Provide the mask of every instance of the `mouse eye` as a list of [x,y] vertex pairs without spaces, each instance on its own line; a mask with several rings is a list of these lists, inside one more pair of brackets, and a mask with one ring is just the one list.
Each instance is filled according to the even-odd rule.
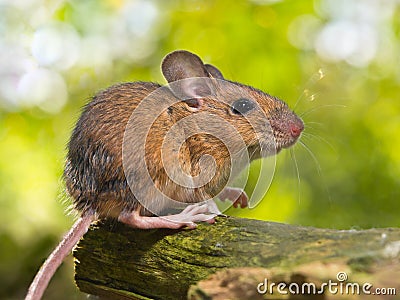
[[239,115],[243,115],[254,109],[255,105],[251,100],[243,98],[242,98],[233,102],[231,108],[233,114]]

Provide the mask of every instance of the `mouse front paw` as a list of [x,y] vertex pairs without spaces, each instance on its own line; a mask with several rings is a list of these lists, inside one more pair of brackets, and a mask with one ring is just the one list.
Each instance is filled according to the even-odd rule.
[[232,202],[233,202],[233,206],[236,208],[240,206],[242,208],[244,208],[248,206],[248,197],[245,191],[239,188],[227,187],[222,190],[222,191],[219,195],[219,199],[222,201],[228,200]]

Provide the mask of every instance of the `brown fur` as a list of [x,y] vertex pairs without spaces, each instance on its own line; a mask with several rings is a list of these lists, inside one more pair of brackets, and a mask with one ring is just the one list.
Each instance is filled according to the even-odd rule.
[[[191,70],[191,57],[187,58],[183,52],[184,68],[175,62],[173,57],[167,56],[163,64],[164,75],[172,82],[189,77],[203,76],[207,73],[213,86],[201,86],[202,92],[212,90],[209,94],[194,102],[177,99],[172,87],[172,92],[164,88],[157,97],[162,97],[175,103],[159,114],[149,131],[146,142],[146,161],[150,175],[156,187],[169,197],[180,202],[191,203],[200,202],[213,197],[226,185],[231,167],[231,155],[223,141],[211,134],[202,133],[202,122],[195,122],[180,131],[190,136],[181,146],[178,153],[180,166],[187,175],[195,176],[200,173],[199,162],[204,155],[211,155],[216,163],[216,172],[210,182],[199,188],[185,188],[173,182],[165,172],[161,155],[161,145],[166,135],[173,125],[187,117],[206,112],[211,117],[220,118],[228,123],[239,132],[240,136],[227,136],[234,141],[238,138],[243,140],[247,148],[252,159],[259,157],[262,148],[271,147],[271,140],[275,138],[276,146],[269,155],[276,153],[283,147],[289,146],[297,140],[291,136],[289,128],[291,123],[302,126],[301,120],[289,110],[286,104],[280,100],[251,87],[238,83],[217,80],[206,69],[212,70],[214,76],[223,77],[216,68],[210,65],[198,71],[201,60],[196,57]],[[98,215],[117,217],[122,210],[135,210],[141,206],[133,194],[126,180],[122,164],[122,146],[125,129],[134,110],[142,100],[161,87],[158,83],[135,82],[115,85],[97,94],[85,108],[71,137],[64,176],[68,192],[74,200],[75,207],[80,211],[95,210]],[[230,109],[230,104],[240,98],[252,99],[259,105],[258,112],[245,117],[233,114]],[[226,128],[217,125],[212,131],[226,136]],[[159,104],[155,103],[153,108],[156,112]],[[151,214],[142,208],[142,213]],[[177,149],[166,149],[172,153]],[[133,178],[138,182],[142,178]],[[183,84],[182,91],[186,88]],[[270,127],[266,126],[269,121]]]

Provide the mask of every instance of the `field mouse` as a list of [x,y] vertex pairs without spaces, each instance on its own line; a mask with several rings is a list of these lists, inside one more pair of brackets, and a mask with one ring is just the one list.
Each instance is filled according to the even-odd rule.
[[246,207],[248,198],[241,189],[229,187],[230,174],[243,167],[242,161],[250,160],[278,153],[281,149],[290,147],[296,142],[304,128],[302,120],[290,110],[286,103],[255,88],[225,79],[220,71],[212,65],[204,64],[198,56],[188,51],[180,50],[167,54],[160,68],[169,85],[163,87],[157,83],[137,82],[118,84],[98,93],[84,108],[70,139],[64,174],[68,194],[72,197],[74,208],[80,213],[80,217],[42,266],[31,284],[26,299],[40,299],[55,271],[85,233],[92,222],[100,218],[113,218],[132,227],[143,229],[158,228],[178,229],[184,227],[195,228],[198,221],[212,223],[219,210],[209,200],[217,197],[230,200],[237,206]]

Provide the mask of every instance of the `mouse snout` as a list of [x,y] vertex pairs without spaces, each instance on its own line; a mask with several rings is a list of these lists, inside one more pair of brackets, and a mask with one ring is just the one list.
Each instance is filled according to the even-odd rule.
[[300,122],[292,122],[289,124],[289,128],[291,136],[294,138],[298,138],[303,130],[304,130],[304,126],[303,122],[299,121]]

